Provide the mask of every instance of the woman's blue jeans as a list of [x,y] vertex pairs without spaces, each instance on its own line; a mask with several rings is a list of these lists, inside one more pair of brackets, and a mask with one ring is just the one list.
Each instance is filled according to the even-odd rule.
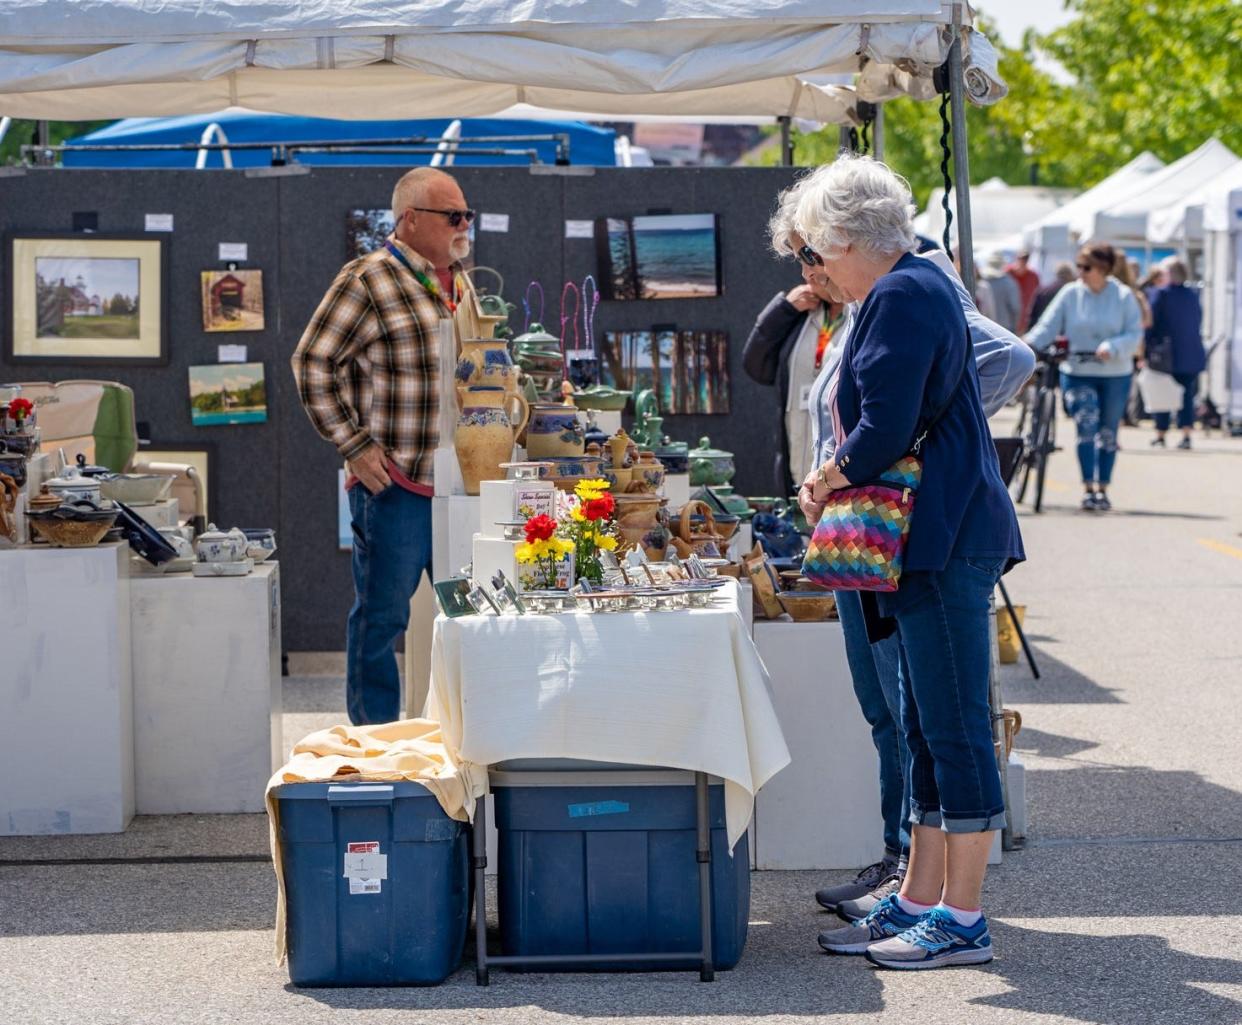
[[900,642],[901,719],[909,752],[910,823],[939,828],[947,832],[984,832],[1005,827],[1004,802],[992,738],[989,684],[991,662],[989,601],[1005,563],[1002,559],[952,557],[943,571],[905,572],[898,591],[881,604],[896,617]]
[[[1177,427],[1182,428],[1194,428],[1199,373],[1172,375],[1176,381],[1183,389],[1183,400],[1182,405],[1177,415]],[[1159,412],[1153,414],[1154,425],[1157,431],[1163,432],[1169,429],[1171,417],[1170,412]]]
[[838,591],[836,598],[854,690],[864,717],[871,728],[872,738],[879,757],[879,777],[885,849],[894,858],[909,851],[910,842],[907,824],[909,813],[907,774],[908,751],[900,724],[900,685],[898,675],[899,642],[896,634],[875,644],[869,643],[859,593],[851,591]]
[[431,499],[391,485],[374,496],[361,483],[349,490],[353,537],[352,566],[356,597],[347,621],[347,712],[354,725],[390,722],[400,718],[401,686],[393,642],[408,628],[410,601],[431,558]]
[[1117,434],[1129,395],[1131,374],[1108,377],[1099,377],[1075,375],[1061,371],[1061,383],[1066,413],[1074,420],[1077,430],[1077,452],[1083,484],[1110,484],[1117,451]]

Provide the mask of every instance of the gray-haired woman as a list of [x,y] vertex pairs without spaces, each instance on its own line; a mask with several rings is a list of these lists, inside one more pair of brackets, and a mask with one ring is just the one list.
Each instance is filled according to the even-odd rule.
[[989,961],[993,950],[979,901],[993,831],[1004,826],[1003,800],[992,745],[988,699],[990,595],[1003,569],[1024,557],[1014,509],[1000,476],[981,400],[966,319],[954,285],[940,268],[915,256],[909,187],[884,165],[867,158],[843,158],[814,172],[801,186],[794,227],[803,241],[797,254],[809,271],[825,273],[857,307],[835,384],[812,395],[812,406],[823,405],[836,440],[834,455],[805,480],[798,499],[810,522],[816,522],[831,491],[874,480],[905,454],[939,408],[944,412],[922,445],[923,477],[916,496],[898,591],[865,598],[873,640],[894,627],[900,641],[899,673],[902,728],[909,751],[911,847],[909,868],[899,890],[878,902],[859,924],[820,935],[821,946],[838,953],[864,953],[875,965],[908,969]]

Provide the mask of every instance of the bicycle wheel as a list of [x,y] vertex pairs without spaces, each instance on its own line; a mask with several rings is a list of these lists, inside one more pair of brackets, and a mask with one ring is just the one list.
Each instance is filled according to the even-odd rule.
[[1049,457],[1055,448],[1055,406],[1056,394],[1054,389],[1048,389],[1042,397],[1040,412],[1040,435],[1034,440],[1037,454],[1035,488],[1033,507],[1036,513],[1041,511],[1045,486],[1047,465]]
[[1010,492],[1015,505],[1021,504],[1024,500],[1033,471],[1037,464],[1038,454],[1036,443],[1036,436],[1040,430],[1040,412],[1044,388],[1042,384],[1038,389],[1028,391],[1024,394],[1020,426],[1025,425],[1029,414],[1029,431],[1024,435],[1025,443],[1021,460],[1011,480]]
[[1024,430],[1031,413],[1031,408],[1037,392],[1036,388],[1028,384],[1023,387],[1019,404],[1019,418],[1013,430],[1013,437],[1024,437]]

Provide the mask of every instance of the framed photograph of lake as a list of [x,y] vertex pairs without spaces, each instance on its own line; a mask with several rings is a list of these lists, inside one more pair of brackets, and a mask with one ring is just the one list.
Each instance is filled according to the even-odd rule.
[[722,283],[718,217],[714,214],[670,214],[597,219],[595,233],[603,298],[613,300],[710,298],[722,295]]
[[267,421],[266,394],[263,363],[228,363],[189,367],[189,379],[192,423],[195,427],[262,423]]
[[166,365],[166,238],[149,235],[11,233],[6,237],[5,304],[8,309],[3,356],[13,363],[70,363],[80,365]]

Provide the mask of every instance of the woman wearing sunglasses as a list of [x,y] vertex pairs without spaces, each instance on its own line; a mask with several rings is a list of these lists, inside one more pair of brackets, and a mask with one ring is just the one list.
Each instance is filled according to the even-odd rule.
[[1117,454],[1117,434],[1129,395],[1134,353],[1142,337],[1141,309],[1131,289],[1112,276],[1118,257],[1112,245],[1094,243],[1083,246],[1077,257],[1078,280],[1061,289],[1025,339],[1037,351],[1045,349],[1059,336],[1068,336],[1070,357],[1061,368],[1061,385],[1066,413],[1074,420],[1077,431],[1077,453],[1084,490],[1081,509],[1091,512],[1111,510],[1108,494]]
[[857,924],[820,934],[820,945],[833,953],[862,954],[881,968],[916,969],[988,962],[994,954],[981,906],[982,885],[994,833],[1005,821],[999,774],[994,760],[988,692],[990,666],[989,599],[1001,572],[1024,556],[1014,509],[1001,479],[982,403],[976,353],[960,294],[945,270],[916,254],[908,184],[884,165],[868,158],[842,157],[800,182],[793,220],[805,273],[825,273],[856,307],[835,379],[812,391],[811,405],[834,434],[833,454],[803,484],[798,501],[811,523],[818,521],[831,492],[876,480],[920,441],[922,468],[898,589],[889,593],[864,592],[859,600],[869,640],[882,643],[894,631],[902,733],[908,753],[909,865],[898,889],[881,898]]

